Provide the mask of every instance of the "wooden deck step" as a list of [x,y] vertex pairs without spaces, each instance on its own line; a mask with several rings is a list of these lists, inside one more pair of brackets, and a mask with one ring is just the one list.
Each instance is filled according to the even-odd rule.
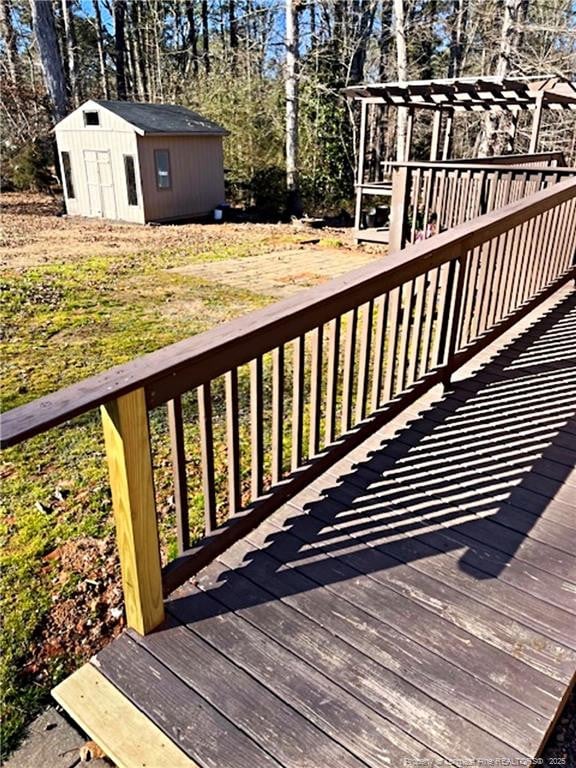
[[56,700],[119,768],[200,768],[144,714],[133,704],[92,664],[87,663],[56,687],[52,693]]

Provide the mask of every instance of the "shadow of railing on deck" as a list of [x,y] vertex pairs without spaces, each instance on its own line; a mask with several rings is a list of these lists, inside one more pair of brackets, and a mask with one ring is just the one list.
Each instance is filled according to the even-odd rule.
[[[499,578],[552,499],[558,510],[557,521],[569,512],[569,498],[576,496],[576,485],[566,485],[576,447],[576,294],[569,295],[472,377],[457,383],[448,394],[346,474],[334,477],[334,485],[316,494],[316,498],[278,516],[250,536],[240,564],[219,575],[228,594],[238,594],[231,605],[219,605],[199,594],[173,599],[179,620],[195,621],[214,614],[287,595],[446,553],[459,560],[459,569],[474,580]],[[275,581],[268,598],[258,589],[256,597],[241,586],[245,578],[264,585],[267,575]],[[564,518],[567,533],[575,523]],[[217,599],[219,584],[208,592]]]

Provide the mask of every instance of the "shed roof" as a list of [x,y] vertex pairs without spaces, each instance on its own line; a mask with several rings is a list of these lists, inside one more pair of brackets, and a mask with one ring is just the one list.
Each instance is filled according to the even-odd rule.
[[173,133],[177,134],[224,135],[228,133],[222,126],[183,106],[171,104],[157,104],[109,100],[94,100],[95,103],[112,112],[136,127],[141,132],[145,134],[162,134]]
[[400,106],[422,107],[432,109],[452,109],[458,111],[486,111],[494,109],[532,109],[541,101],[543,107],[559,109],[565,108],[576,109],[576,86],[563,77],[541,75],[532,77],[517,78],[487,77],[468,77],[448,79],[404,81],[380,83],[372,83],[346,88],[344,92],[349,97]]

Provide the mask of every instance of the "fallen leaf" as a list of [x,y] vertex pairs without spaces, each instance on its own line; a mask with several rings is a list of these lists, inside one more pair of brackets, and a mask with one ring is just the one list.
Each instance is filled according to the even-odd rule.
[[87,741],[79,750],[79,754],[81,762],[88,762],[94,759],[94,760],[104,758],[105,754],[99,746],[95,742],[91,741]]

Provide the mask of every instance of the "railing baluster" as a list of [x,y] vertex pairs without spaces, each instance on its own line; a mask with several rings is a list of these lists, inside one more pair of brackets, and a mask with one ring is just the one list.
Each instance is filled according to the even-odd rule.
[[263,490],[263,469],[264,447],[263,422],[263,362],[262,357],[258,356],[250,362],[250,403],[251,447],[251,495],[253,499],[259,497]]
[[367,409],[369,376],[370,372],[370,364],[372,337],[374,302],[370,301],[365,307],[362,327],[358,368],[358,377],[356,403],[356,422],[360,422],[365,418]]
[[436,212],[439,232],[446,228],[447,228],[446,220],[445,201],[447,182],[447,173],[444,168],[439,172]]
[[546,275],[546,284],[552,280],[554,276],[555,254],[557,251],[557,235],[559,228],[559,222],[562,217],[562,207],[559,206],[552,209],[552,221],[547,240],[546,257],[548,268]]
[[535,248],[536,244],[534,240],[534,233],[536,220],[533,216],[528,222],[527,225],[525,238],[523,238],[524,246],[524,258],[526,262],[526,268],[522,272],[518,293],[518,299],[520,303],[524,302],[529,294],[529,288],[531,277],[535,268]]
[[464,342],[464,339],[468,339],[470,326],[475,304],[477,288],[479,263],[479,258],[478,249],[474,249],[465,262],[465,277],[463,281],[462,315],[457,342],[458,347]]
[[291,458],[291,468],[293,472],[302,465],[303,445],[304,389],[305,357],[305,337],[302,336],[295,339],[293,343],[293,387],[292,410],[292,435]]
[[173,474],[175,514],[176,520],[178,552],[181,553],[190,548],[190,532],[189,527],[186,461],[183,426],[182,406],[181,397],[178,396],[168,402],[168,420],[171,448],[171,455]]
[[375,411],[380,407],[380,400],[382,384],[384,353],[386,333],[386,325],[388,306],[388,294],[384,294],[378,298],[376,305],[377,319],[374,344],[374,357],[372,387],[372,410]]
[[481,288],[481,292],[477,307],[475,308],[474,321],[471,327],[471,339],[474,339],[488,328],[488,319],[491,308],[491,304],[494,299],[493,294],[493,284],[496,278],[497,272],[497,255],[496,238],[492,238],[491,240],[483,244],[484,254],[483,258],[486,263],[486,269],[484,279]]
[[212,408],[211,382],[207,383],[198,387],[199,423],[202,461],[202,480],[205,515],[205,527],[206,533],[212,532],[217,527],[217,518],[215,484],[214,452],[213,439]]
[[394,397],[394,385],[396,366],[396,359],[399,336],[399,328],[401,307],[400,306],[400,288],[394,288],[389,295],[389,306],[387,330],[387,348],[384,387],[384,403],[388,402]]
[[414,294],[414,279],[403,285],[401,291],[401,305],[402,309],[401,314],[400,339],[398,351],[398,360],[395,393],[405,390],[405,384],[409,350],[409,344],[412,321],[412,310]]
[[318,454],[320,447],[320,433],[322,413],[322,387],[323,365],[323,326],[321,326],[312,333],[311,375],[310,386],[310,422],[309,445],[309,455],[314,456]]
[[239,414],[238,372],[235,367],[225,375],[226,411],[227,452],[228,460],[228,492],[230,513],[235,514],[239,512],[242,505],[240,455]]
[[331,328],[329,346],[327,375],[326,396],[325,440],[327,444],[333,443],[336,436],[336,425],[340,352],[341,318],[337,316],[331,323]]
[[428,282],[428,286],[426,292],[425,315],[425,325],[423,333],[424,343],[418,374],[419,377],[428,372],[431,367],[430,357],[432,346],[432,339],[437,301],[440,267],[427,272]]
[[489,323],[489,327],[494,325],[500,321],[502,317],[503,301],[503,291],[508,274],[507,271],[507,255],[509,247],[508,243],[510,232],[507,231],[496,238],[496,243],[495,258],[497,262],[497,267],[493,289],[493,294],[490,311]]
[[458,262],[453,259],[448,264],[441,291],[440,298],[441,309],[439,308],[437,332],[438,338],[436,364],[438,366],[449,363],[449,341],[451,337],[451,329],[453,325],[454,299],[454,295],[456,279],[456,273]]
[[413,384],[417,377],[417,372],[421,355],[421,351],[423,327],[423,309],[426,287],[426,273],[417,277],[414,283],[415,298],[413,302],[412,336],[408,351],[408,364],[406,378],[407,385]]
[[273,360],[272,399],[272,483],[277,483],[282,479],[284,471],[284,453],[283,449],[284,429],[284,346],[274,349],[272,359]]
[[353,398],[357,328],[358,324],[358,309],[356,308],[348,314],[346,328],[343,379],[341,426],[342,432],[346,432],[351,428],[352,418]]
[[453,264],[457,275],[452,281],[453,288],[451,292],[450,311],[446,316],[448,333],[447,338],[447,348],[445,354],[445,359],[447,367],[447,375],[445,378],[445,384],[449,381],[451,373],[453,369],[453,356],[458,349],[457,340],[460,333],[460,327],[462,319],[462,307],[463,285],[466,271],[465,266],[465,261],[471,255],[468,253],[463,253],[458,259],[454,259],[451,263],[451,268]]
[[503,318],[509,315],[512,304],[514,285],[518,276],[517,272],[519,251],[518,245],[519,233],[519,227],[515,227],[510,231],[509,244],[507,252],[507,266],[506,264],[507,279],[504,287],[503,306]]

